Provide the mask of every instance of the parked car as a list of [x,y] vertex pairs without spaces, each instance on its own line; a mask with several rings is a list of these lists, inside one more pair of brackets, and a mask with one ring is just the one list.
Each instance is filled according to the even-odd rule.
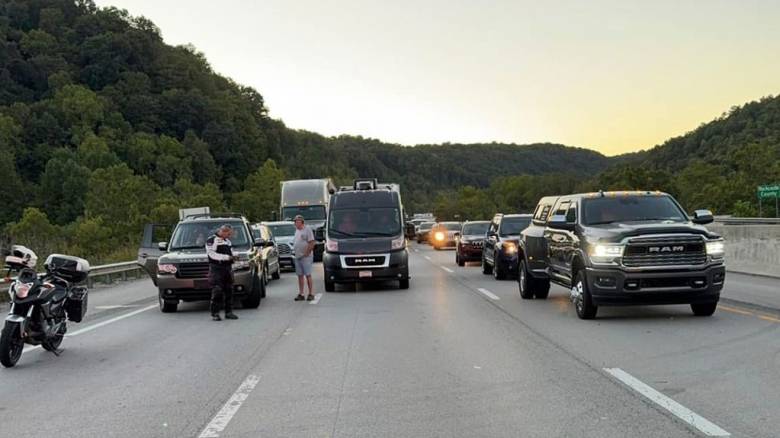
[[569,289],[578,318],[595,319],[599,306],[649,304],[689,304],[696,316],[710,316],[715,312],[725,278],[724,242],[720,235],[708,231],[703,225],[712,222],[713,216],[708,210],[698,210],[690,217],[672,196],[659,192],[600,192],[542,198],[536,208],[532,225],[522,233],[519,251],[519,288],[522,299],[547,298],[551,281]]
[[143,240],[138,252],[138,262],[145,270],[158,288],[160,310],[165,313],[176,312],[179,302],[206,301],[211,299],[211,287],[208,280],[209,264],[205,247],[206,240],[223,224],[231,225],[235,233],[231,239],[234,254],[238,255],[238,261],[233,263],[234,283],[234,297],[240,300],[245,308],[257,308],[266,294],[266,277],[268,273],[262,260],[262,248],[273,245],[273,242],[253,238],[248,221],[241,215],[209,213],[187,216],[177,224],[169,240],[160,241],[156,237],[166,233],[171,227],[166,225],[154,224],[146,224]]
[[400,289],[409,289],[409,276],[408,253],[402,225],[403,209],[399,192],[389,187],[373,184],[366,186],[363,180],[356,180],[352,191],[338,191],[331,197],[326,232],[326,246],[323,261],[325,291],[334,292],[336,285],[341,283],[354,284],[370,282],[398,281]]
[[293,221],[276,221],[274,222],[261,222],[268,227],[273,237],[277,250],[280,268],[283,269],[294,270],[293,254],[292,250],[295,231],[295,226]]
[[428,241],[429,235],[431,229],[435,224],[435,222],[423,222],[418,226],[416,235],[418,244],[420,244]]
[[416,228],[415,224],[411,221],[407,221],[405,222],[404,233],[406,238],[409,239],[415,239],[416,237]]
[[272,242],[272,245],[264,246],[260,248],[261,261],[264,265],[265,270],[270,274],[265,276],[267,282],[269,278],[276,280],[280,279],[281,268],[277,243],[275,242],[273,234],[267,225],[260,223],[251,226],[254,239],[260,239],[266,242]]
[[437,250],[449,247],[455,248],[456,244],[456,239],[461,230],[462,224],[459,222],[440,222],[433,226],[429,234],[429,241],[433,248]]
[[517,251],[520,234],[531,222],[532,214],[499,214],[495,215],[487,232],[482,255],[482,272],[487,275],[492,273],[495,279],[500,280],[513,276],[517,273]]
[[464,266],[466,262],[477,261],[481,261],[485,237],[490,226],[490,221],[470,221],[464,223],[460,232],[457,240],[455,260],[458,266]]

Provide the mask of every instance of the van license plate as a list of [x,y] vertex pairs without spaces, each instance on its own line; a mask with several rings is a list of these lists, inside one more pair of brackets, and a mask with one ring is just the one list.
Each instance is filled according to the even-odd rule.
[[368,278],[372,277],[372,271],[359,271],[359,278]]

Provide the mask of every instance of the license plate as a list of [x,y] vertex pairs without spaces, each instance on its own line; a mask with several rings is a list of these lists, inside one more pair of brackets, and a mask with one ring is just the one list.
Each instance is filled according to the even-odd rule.
[[372,271],[359,271],[359,278],[368,278],[372,277],[373,274]]

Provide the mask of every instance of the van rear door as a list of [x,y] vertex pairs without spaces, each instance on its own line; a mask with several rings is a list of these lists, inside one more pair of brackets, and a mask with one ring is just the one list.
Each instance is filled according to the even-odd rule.
[[157,283],[157,262],[159,258],[165,251],[159,248],[160,242],[168,242],[170,237],[172,228],[170,225],[158,224],[147,224],[144,229],[143,239],[138,250],[137,262],[147,273],[156,286]]

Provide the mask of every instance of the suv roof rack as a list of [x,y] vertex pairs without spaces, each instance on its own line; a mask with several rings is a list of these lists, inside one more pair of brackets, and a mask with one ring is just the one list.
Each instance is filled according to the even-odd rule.
[[218,219],[223,218],[238,218],[243,219],[246,217],[241,213],[225,212],[227,213],[200,213],[188,215],[184,217],[184,220],[190,220],[204,218]]
[[353,185],[353,190],[373,190],[377,189],[378,183],[377,178],[359,178],[354,180]]

